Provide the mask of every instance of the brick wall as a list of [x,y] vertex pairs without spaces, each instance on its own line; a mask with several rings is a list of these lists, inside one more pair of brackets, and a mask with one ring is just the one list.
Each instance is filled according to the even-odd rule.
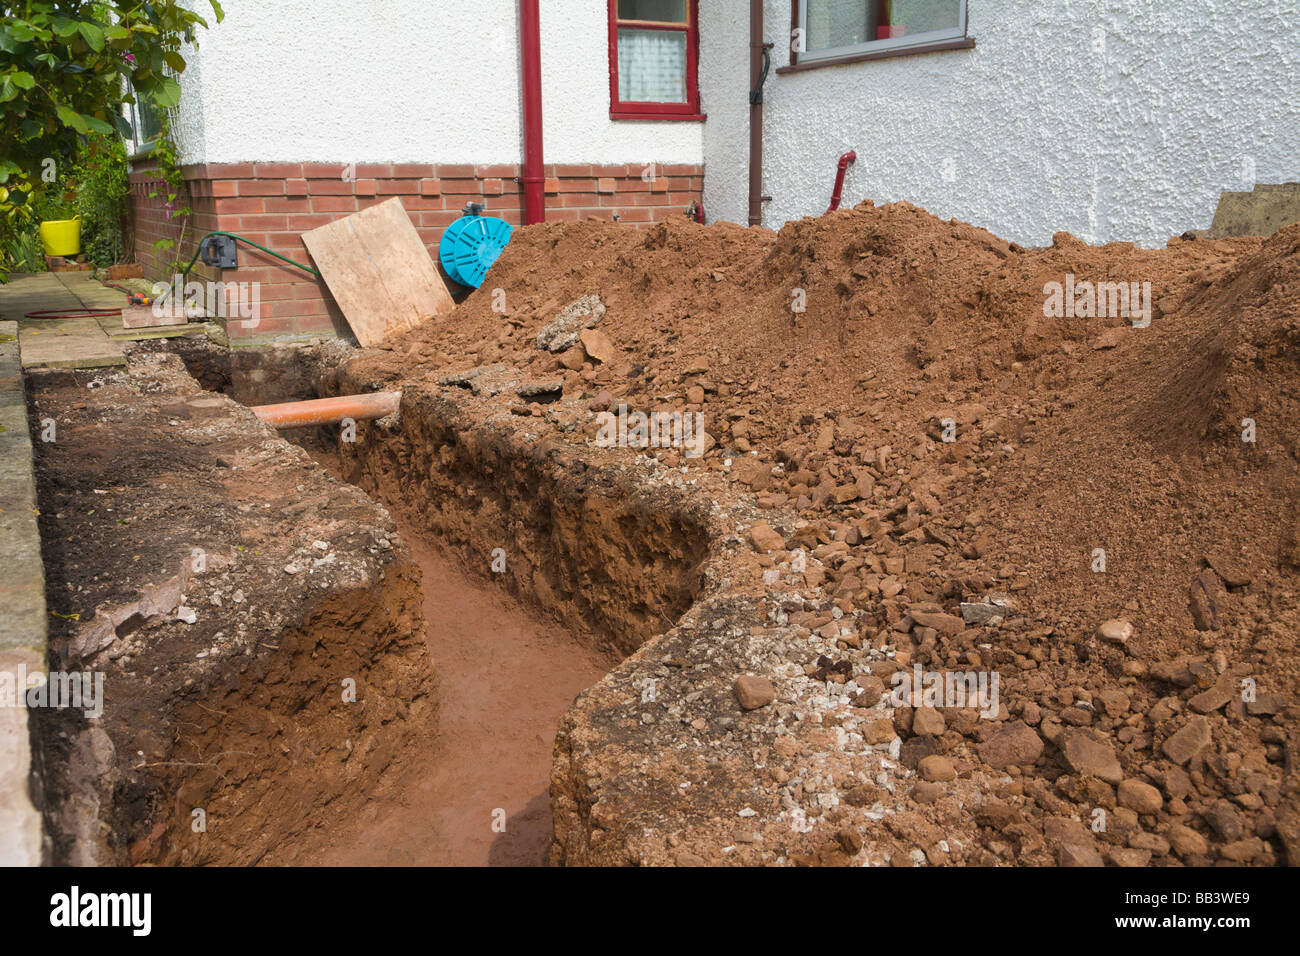
[[[214,229],[240,234],[294,260],[312,265],[300,234],[398,195],[435,262],[442,233],[469,201],[486,203],[486,213],[518,226],[522,221],[523,196],[519,165],[377,164],[261,163],[186,166],[194,217],[184,242],[187,262],[199,237]],[[630,165],[549,165],[545,169],[547,221],[616,220],[641,229],[680,214],[702,197],[703,167],[695,165]],[[241,242],[238,270],[195,269],[199,277],[227,282],[259,282],[260,318],[253,328],[232,320],[227,327],[233,345],[346,333],[346,323],[323,282]],[[173,253],[154,258],[150,245],[157,238],[176,235],[177,227],[157,202],[145,197],[152,164],[136,164],[132,177],[137,257],[152,278],[169,280],[164,263]]]
[[[194,213],[182,232],[182,220],[171,215],[161,198],[150,198],[150,192],[163,191],[164,187],[159,186],[156,165],[152,160],[133,163],[129,179],[134,237],[134,261],[143,265],[147,276],[155,279],[170,280],[169,262],[182,257],[186,263],[194,253],[199,238],[209,231],[218,229],[216,211],[212,197],[195,191],[196,184],[190,183],[191,193],[180,197],[174,205],[178,207],[190,206]],[[169,238],[174,244],[172,248],[156,251],[154,243]],[[195,272],[205,274],[213,272],[197,262]],[[220,278],[212,273],[208,278]]]

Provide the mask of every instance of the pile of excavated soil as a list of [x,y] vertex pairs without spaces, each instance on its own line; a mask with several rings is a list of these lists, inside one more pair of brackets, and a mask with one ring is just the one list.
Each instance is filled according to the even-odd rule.
[[[702,458],[651,448],[664,465],[726,476],[732,493],[770,511],[774,533],[753,534],[756,567],[826,598],[789,619],[824,636],[835,611],[834,655],[809,671],[816,679],[863,688],[856,707],[878,709],[892,673],[904,669],[997,671],[1001,713],[981,720],[952,708],[886,710],[902,743],[898,759],[917,774],[911,812],[891,815],[887,835],[895,861],[1148,864],[1300,861],[1295,773],[1300,547],[1300,351],[1300,224],[1267,239],[1171,240],[1166,249],[1142,250],[1124,242],[1092,247],[1062,232],[1048,249],[1028,249],[905,204],[867,204],[772,231],[674,221],[642,233],[595,222],[519,229],[482,287],[449,316],[356,357],[348,378],[366,384],[443,378],[479,388],[447,373],[495,364],[563,387],[526,398],[508,388],[483,390],[495,408],[543,436],[589,446],[598,436],[597,412],[624,404],[637,411],[700,411],[712,442]],[[1149,283],[1150,325],[1045,307],[1052,283]],[[538,334],[577,298],[596,295],[607,309],[580,342],[557,354],[537,346]],[[772,788],[797,805],[810,795],[789,773],[808,757],[796,731],[768,771]],[[810,811],[845,820],[846,806],[829,799]],[[862,841],[841,838],[842,855],[855,860]],[[960,832],[965,851],[935,848]],[[834,861],[837,849],[790,859]]]

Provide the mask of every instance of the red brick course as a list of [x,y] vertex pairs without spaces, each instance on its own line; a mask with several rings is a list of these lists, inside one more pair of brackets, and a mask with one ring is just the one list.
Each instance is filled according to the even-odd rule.
[[[155,176],[152,161],[135,163],[131,178],[137,261],[144,265],[148,277],[171,282],[166,262],[178,258],[188,261],[202,235],[215,230],[237,233],[304,264],[312,265],[300,234],[398,195],[435,262],[442,233],[468,202],[485,203],[485,213],[521,225],[524,193],[519,165],[283,163],[202,164],[185,167],[193,216],[181,237],[179,222],[148,194]],[[633,164],[549,164],[544,169],[547,221],[617,220],[641,229],[681,214],[702,196],[703,167],[697,165]],[[238,269],[220,271],[196,263],[194,279],[259,283],[260,322],[228,322],[232,345],[257,344],[277,338],[306,338],[346,333],[346,324],[323,281],[241,242]],[[167,237],[180,245],[156,255],[152,244]]]

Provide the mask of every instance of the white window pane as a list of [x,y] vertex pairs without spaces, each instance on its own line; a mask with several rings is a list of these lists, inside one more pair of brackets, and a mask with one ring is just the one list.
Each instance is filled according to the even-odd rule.
[[657,22],[686,23],[687,0],[618,0],[618,18],[622,20],[636,20]]
[[687,56],[687,34],[681,31],[626,29],[620,28],[618,32],[618,57],[619,99],[626,102],[660,102],[683,103],[687,101],[686,78]]
[[820,50],[863,43],[875,39],[874,30],[868,30],[868,24],[874,25],[877,14],[874,0],[806,0],[806,48],[810,51]]
[[888,26],[894,31],[892,35],[914,35],[939,30],[949,30],[961,27],[961,0],[893,0],[883,4],[882,26]]
[[955,31],[961,29],[963,0],[805,0],[806,13],[805,34],[806,49],[811,52],[852,46],[879,40],[893,40],[940,31]]

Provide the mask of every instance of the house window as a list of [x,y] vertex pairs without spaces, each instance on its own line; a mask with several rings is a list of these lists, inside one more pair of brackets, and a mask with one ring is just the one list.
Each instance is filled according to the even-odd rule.
[[697,73],[698,59],[698,24],[696,0],[609,0],[609,38],[611,119],[700,119]]
[[824,61],[866,58],[929,50],[973,47],[966,37],[967,17],[967,0],[794,0],[792,64],[810,65]]
[[132,86],[131,92],[136,102],[124,105],[124,114],[130,126],[131,138],[130,146],[133,154],[139,153],[152,142],[161,130],[165,114],[149,100],[137,93]]

